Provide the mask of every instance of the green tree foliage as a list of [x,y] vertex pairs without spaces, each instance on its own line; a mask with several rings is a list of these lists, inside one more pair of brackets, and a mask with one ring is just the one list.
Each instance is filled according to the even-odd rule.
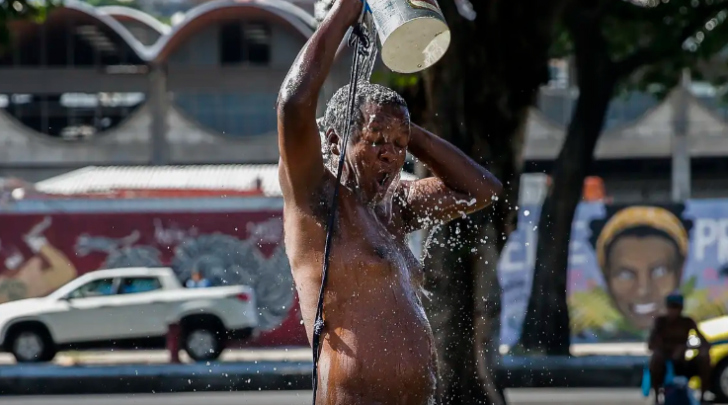
[[9,43],[9,24],[15,21],[22,20],[32,20],[38,22],[44,21],[47,15],[50,10],[61,5],[61,0],[39,0],[35,1],[21,0],[0,0],[0,52]]

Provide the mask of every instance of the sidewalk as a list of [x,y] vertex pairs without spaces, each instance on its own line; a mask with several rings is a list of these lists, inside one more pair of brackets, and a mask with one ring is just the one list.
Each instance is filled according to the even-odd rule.
[[[53,364],[61,366],[88,365],[124,365],[133,364],[137,365],[160,364],[170,364],[170,355],[168,351],[162,350],[121,350],[119,351],[90,351],[60,352],[54,360]],[[292,348],[258,349],[243,349],[225,350],[218,362],[254,362],[258,361],[269,362],[310,362],[312,358],[312,353],[310,348],[293,347]],[[12,355],[5,353],[0,353],[0,366],[16,364]],[[180,351],[180,360],[184,363],[192,363],[184,351]]]
[[[168,364],[170,359],[169,352],[162,350],[140,350],[134,351],[128,350],[126,351],[92,351],[62,352],[58,354],[54,360],[54,364],[64,366],[82,365],[143,364]],[[284,347],[278,348],[231,349],[224,351],[218,362],[290,361],[297,362],[310,362],[312,358],[311,349],[307,347]],[[572,355],[581,357],[586,356],[638,356],[643,357],[649,355],[645,343],[611,343],[609,344],[580,344],[572,345]],[[16,364],[11,354],[0,353],[0,365]],[[183,363],[192,363],[184,351],[180,351],[180,358]]]
[[[0,395],[88,394],[137,393],[311,389],[311,352],[309,348],[227,350],[220,361],[205,363],[191,363],[182,355],[183,364],[169,364],[169,353],[162,351],[74,352],[60,353],[53,364],[15,364],[10,356],[3,355],[0,359]],[[496,366],[496,375],[508,388],[537,387],[596,387],[609,388],[638,387],[643,367],[647,358],[643,345],[621,344],[617,345],[576,345],[572,350],[575,356],[552,356],[530,357],[505,355]]]

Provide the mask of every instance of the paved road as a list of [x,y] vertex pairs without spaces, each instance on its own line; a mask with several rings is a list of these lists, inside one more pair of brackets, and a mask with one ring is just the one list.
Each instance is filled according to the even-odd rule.
[[[309,405],[311,399],[309,391],[283,392],[223,393],[175,394],[139,395],[68,396],[24,397],[4,397],[0,402],[4,405],[187,405],[238,405],[242,404],[251,405]],[[638,390],[624,389],[520,389],[507,392],[510,405],[544,405],[548,404],[571,405],[644,405],[650,403],[641,396]]]

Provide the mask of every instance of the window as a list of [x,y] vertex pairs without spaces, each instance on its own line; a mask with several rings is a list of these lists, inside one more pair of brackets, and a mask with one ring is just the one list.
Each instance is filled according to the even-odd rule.
[[121,282],[119,290],[119,294],[131,294],[148,292],[157,290],[161,289],[161,284],[158,278],[154,277],[137,277],[133,278],[124,278]]
[[230,136],[251,136],[275,134],[276,128],[276,115],[275,104],[278,94],[274,92],[266,93],[209,93],[185,92],[174,94],[174,101],[181,111],[205,128]]
[[244,27],[244,35],[247,52],[248,61],[253,64],[268,64],[270,61],[270,31],[269,26],[263,23],[246,23]]
[[108,278],[106,279],[101,279],[92,281],[80,287],[69,294],[69,298],[74,298],[72,299],[95,297],[113,295],[115,294],[114,278]]
[[245,63],[260,65],[265,65],[269,63],[271,58],[270,47],[270,29],[267,24],[258,22],[243,22],[237,21],[224,24],[220,26],[218,42],[219,42],[220,65],[225,65]]
[[55,94],[8,94],[0,95],[0,108],[26,126],[35,131],[68,141],[83,141],[118,126],[134,113],[145,101],[145,93],[57,93]]
[[240,22],[234,22],[222,25],[219,32],[220,56],[220,62],[222,65],[239,63],[243,61],[243,31]]

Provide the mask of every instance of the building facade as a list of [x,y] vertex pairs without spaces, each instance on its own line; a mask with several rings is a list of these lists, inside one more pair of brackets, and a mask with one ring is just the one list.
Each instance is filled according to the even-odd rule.
[[[11,25],[13,45],[0,55],[0,177],[20,177],[34,182],[87,166],[235,164],[273,164],[278,160],[274,106],[280,83],[303,44],[315,29],[312,1],[244,0],[187,1],[191,7],[169,27],[144,12],[123,7],[94,7],[68,0],[65,7],[52,12],[43,25],[21,22]],[[670,163],[675,112],[675,95],[659,101],[646,94],[635,93],[614,98],[608,113],[605,131],[597,147],[594,174],[603,178],[609,195],[617,202],[670,200]],[[728,146],[726,112],[711,93],[694,86],[686,106],[688,148],[693,161],[694,197],[725,197],[728,192],[728,176],[724,176]],[[547,173],[562,144],[577,92],[570,84],[567,63],[556,61],[552,67],[554,81],[542,90],[537,108],[533,109],[527,128],[524,156],[527,172]],[[324,102],[347,80],[350,58],[344,46],[322,94],[319,109],[323,114]]]
[[[65,7],[52,12],[44,24],[20,23],[12,25],[13,46],[0,57],[0,176],[15,176],[34,181],[90,165],[199,164],[236,163],[275,163],[278,159],[275,114],[275,103],[280,83],[302,46],[315,29],[315,21],[309,13],[290,3],[279,0],[218,1],[201,4],[187,11],[183,20],[173,27],[166,26],[142,12],[121,7],[92,8],[84,4],[68,2]],[[319,107],[322,114],[325,102],[348,78],[348,58],[343,50],[323,91]]]

